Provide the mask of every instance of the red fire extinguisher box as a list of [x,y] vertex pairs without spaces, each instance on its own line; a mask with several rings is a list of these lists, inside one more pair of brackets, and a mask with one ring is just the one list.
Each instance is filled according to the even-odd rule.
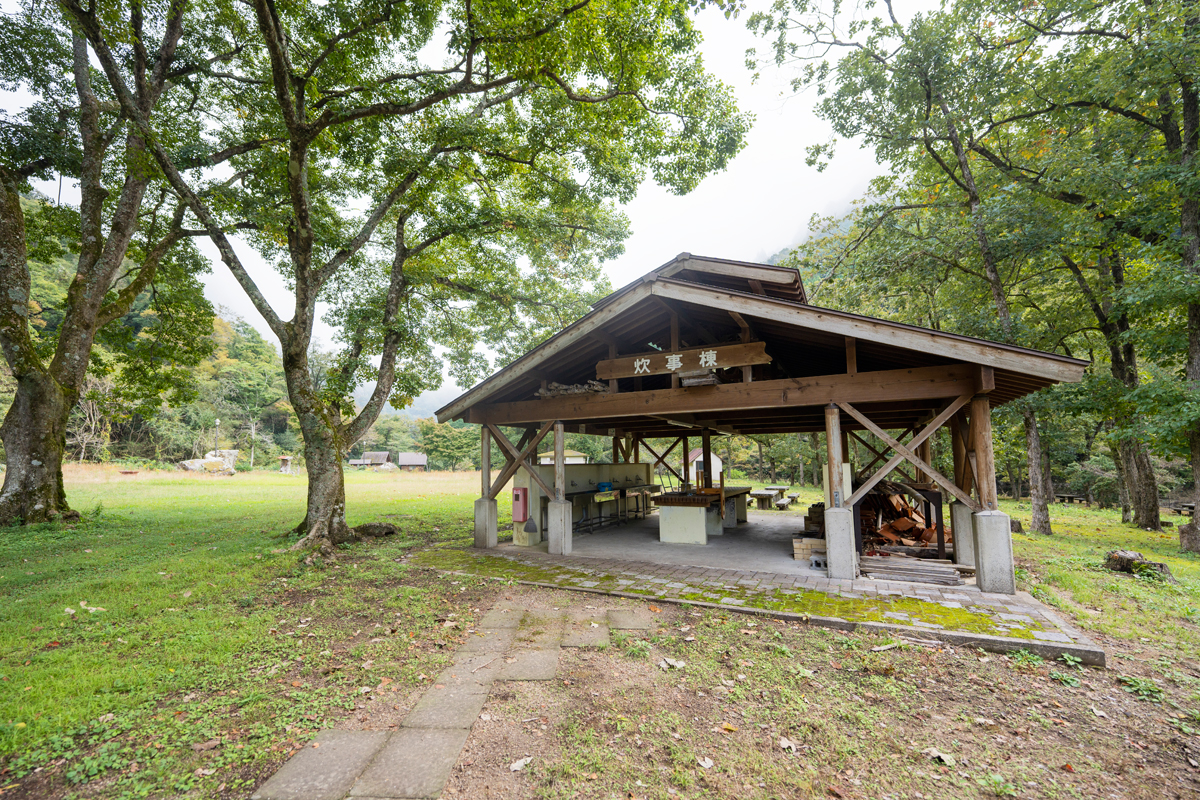
[[514,523],[525,523],[529,518],[528,503],[529,489],[525,487],[516,487],[513,489],[512,504],[512,518]]

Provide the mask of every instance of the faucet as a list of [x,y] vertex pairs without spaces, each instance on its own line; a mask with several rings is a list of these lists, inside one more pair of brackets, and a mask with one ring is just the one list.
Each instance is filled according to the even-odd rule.
[[577,483],[573,480],[571,480],[569,484],[573,487],[577,486]]

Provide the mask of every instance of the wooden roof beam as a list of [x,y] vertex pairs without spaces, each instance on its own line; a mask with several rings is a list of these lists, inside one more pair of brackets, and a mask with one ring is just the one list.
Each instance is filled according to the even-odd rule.
[[974,376],[970,365],[956,365],[860,373],[851,377],[845,374],[689,388],[662,389],[618,394],[570,395],[527,401],[476,405],[469,412],[470,422],[499,424],[534,423],[547,419],[587,421],[619,417],[675,416],[679,414],[736,411],[744,409],[813,406],[842,401],[859,403],[952,397],[975,392]]
[[1086,364],[1075,359],[1034,351],[847,313],[763,297],[757,297],[666,279],[652,283],[652,293],[664,299],[709,306],[719,303],[742,314],[830,334],[880,341],[898,348],[1060,381],[1076,382],[1081,379]]

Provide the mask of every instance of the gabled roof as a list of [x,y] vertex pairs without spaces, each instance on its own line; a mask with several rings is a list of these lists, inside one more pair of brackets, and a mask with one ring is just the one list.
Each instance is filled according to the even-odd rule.
[[426,454],[411,452],[399,452],[394,463],[399,466],[426,466],[428,459]]
[[[743,335],[766,342],[771,364],[754,367],[754,383],[737,386],[697,387],[687,397],[723,396],[725,413],[704,415],[705,427],[757,433],[823,429],[821,405],[831,401],[808,386],[804,379],[846,375],[848,368],[847,339],[853,339],[858,382],[867,382],[875,372],[885,391],[900,375],[910,386],[891,405],[890,417],[875,420],[896,427],[927,415],[932,403],[912,387],[933,374],[955,373],[955,390],[971,391],[981,368],[990,368],[989,381],[994,374],[993,405],[1006,402],[1057,382],[1078,382],[1087,363],[1070,357],[808,305],[797,271],[784,268],[683,255],[596,303],[591,312],[436,412],[439,420],[479,418],[501,408],[510,419],[516,406],[530,405],[543,380],[576,385],[596,378],[596,363],[607,358],[611,346],[624,356],[669,349],[671,314],[679,318],[680,348],[737,343]],[[663,413],[654,407],[659,400],[677,395],[655,391],[670,387],[668,375],[640,379],[622,378],[617,382],[622,396],[640,386],[647,405],[633,420],[627,411],[614,417],[603,412],[618,402],[612,394],[582,395],[541,401],[547,410],[568,403],[577,412],[587,406],[598,410],[586,425],[666,430]],[[762,391],[781,384],[785,398],[763,401]],[[758,392],[759,400],[734,410],[739,396]],[[905,411],[903,401],[910,396],[921,398]]]
[[[697,447],[691,450],[688,455],[688,463],[690,464],[700,459],[703,454],[703,448]],[[710,452],[710,458],[723,462],[719,454],[715,452]]]
[[373,464],[381,464],[389,462],[390,454],[388,451],[365,451],[362,456],[362,460],[366,461]]

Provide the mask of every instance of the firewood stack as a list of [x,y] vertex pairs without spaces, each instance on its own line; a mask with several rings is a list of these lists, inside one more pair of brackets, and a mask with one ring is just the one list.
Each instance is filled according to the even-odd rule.
[[[912,506],[904,494],[905,488],[887,481],[882,481],[862,500],[863,526],[864,533],[878,529],[877,537],[883,540],[884,544],[911,547],[932,546],[936,541],[936,528],[933,520],[926,520],[921,510]],[[952,543],[952,531],[947,525],[944,529],[946,544]]]

